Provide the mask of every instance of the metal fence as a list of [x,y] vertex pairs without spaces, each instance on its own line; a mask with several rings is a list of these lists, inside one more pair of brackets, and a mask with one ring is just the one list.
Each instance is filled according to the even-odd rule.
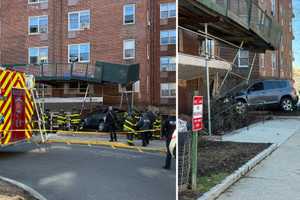
[[179,191],[183,191],[183,190],[187,189],[188,186],[190,182],[191,168],[191,160],[192,136],[192,132],[179,132],[178,143],[178,187]]

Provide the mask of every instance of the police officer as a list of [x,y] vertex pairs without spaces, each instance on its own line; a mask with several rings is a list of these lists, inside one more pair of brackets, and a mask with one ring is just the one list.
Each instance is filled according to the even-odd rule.
[[150,137],[150,132],[148,131],[151,127],[151,122],[147,114],[148,113],[143,113],[142,116],[137,124],[137,127],[141,130],[143,131],[141,132],[142,138],[142,146],[146,147],[149,143]]
[[106,113],[105,126],[108,132],[109,130],[110,134],[110,142],[117,141],[116,128],[117,123],[116,122],[116,115],[114,111],[113,110],[112,106],[109,106],[108,112]]
[[167,116],[166,120],[164,122],[162,129],[162,136],[165,138],[166,142],[167,153],[165,163],[166,164],[162,167],[165,169],[169,170],[171,167],[171,162],[172,156],[170,152],[169,147],[172,137],[172,135],[176,127],[176,118],[171,116]]

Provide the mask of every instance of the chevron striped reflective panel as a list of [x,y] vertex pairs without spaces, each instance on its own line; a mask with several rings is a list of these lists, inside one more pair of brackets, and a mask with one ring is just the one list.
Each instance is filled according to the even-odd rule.
[[0,115],[3,116],[3,120],[0,126],[0,145],[6,145],[20,141],[29,140],[32,136],[32,117],[34,112],[32,99],[31,94],[26,85],[26,78],[24,73],[10,70],[0,69],[0,88],[1,92],[0,105]]

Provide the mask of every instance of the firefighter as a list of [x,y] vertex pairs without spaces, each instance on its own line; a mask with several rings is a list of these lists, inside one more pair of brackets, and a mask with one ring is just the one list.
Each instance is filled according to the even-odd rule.
[[155,129],[155,136],[159,136],[160,138],[161,132],[161,119],[160,115],[157,115],[157,116],[153,124],[153,129]]
[[142,130],[141,134],[142,138],[142,146],[146,147],[149,143],[150,137],[149,139],[150,135],[149,129],[151,128],[151,122],[147,114],[145,113],[143,113],[141,118],[140,119],[137,124],[137,128],[138,126],[139,130]]
[[67,122],[66,115],[63,109],[61,109],[59,113],[56,117],[57,121],[57,124],[60,129],[65,130],[66,120]]
[[73,109],[71,114],[69,115],[70,119],[70,123],[73,130],[78,130],[78,129],[80,125],[81,120],[80,115],[77,111],[76,109]]
[[171,167],[171,160],[172,156],[169,149],[169,145],[171,141],[172,137],[172,135],[176,127],[176,121],[174,121],[174,117],[168,116],[164,122],[162,129],[162,136],[165,138],[166,142],[167,153],[165,163],[166,164],[162,167],[165,169],[169,170]]
[[123,125],[123,131],[128,132],[130,133],[127,133],[127,141],[128,145],[133,146],[134,146],[134,140],[133,142],[134,136],[135,133],[136,135],[136,121],[132,115],[133,114],[129,114],[125,119],[125,121]]
[[44,116],[44,120],[46,127],[46,129],[50,129],[51,123],[51,114],[49,109],[46,109],[43,118]]
[[117,120],[115,112],[113,110],[112,106],[109,106],[108,112],[106,113],[105,126],[106,128],[105,129],[110,132],[110,142],[117,141],[117,137],[116,132],[117,123],[116,120]]

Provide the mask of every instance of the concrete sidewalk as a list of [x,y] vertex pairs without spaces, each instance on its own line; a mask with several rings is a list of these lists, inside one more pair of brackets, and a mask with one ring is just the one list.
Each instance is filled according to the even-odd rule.
[[[265,128],[265,132],[257,132],[259,138],[271,142],[276,142],[281,145],[270,157],[265,160],[256,167],[247,175],[228,189],[225,193],[220,196],[217,200],[293,200],[300,200],[300,139],[299,120],[288,120],[286,121],[270,121]],[[271,138],[260,136],[260,134],[269,135]],[[251,135],[254,136],[256,132],[250,131]],[[253,129],[262,131],[262,127]],[[236,141],[237,139],[237,135],[232,135]]]
[[231,134],[225,135],[222,137],[222,141],[244,142],[251,143],[272,143],[280,145],[284,142],[298,130],[300,130],[300,119],[277,119],[275,120],[271,120],[254,124],[248,127],[235,131]]

